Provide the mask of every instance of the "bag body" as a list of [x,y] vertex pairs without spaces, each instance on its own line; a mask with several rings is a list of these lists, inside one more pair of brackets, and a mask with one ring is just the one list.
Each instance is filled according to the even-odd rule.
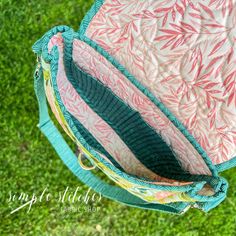
[[[172,36],[181,29],[169,19],[159,23],[161,17],[152,17],[151,12],[156,16],[167,9],[155,1],[96,1],[84,19],[78,33],[66,26],[55,27],[34,44],[33,49],[39,59],[38,67],[35,77],[35,89],[40,107],[40,128],[47,137],[68,167],[86,184],[107,197],[128,205],[174,213],[182,213],[192,206],[208,212],[225,199],[228,183],[217,172],[235,166],[236,145],[234,137],[235,121],[232,99],[219,99],[213,103],[209,97],[214,88],[218,83],[210,81],[211,77],[206,69],[203,74],[204,66],[212,67],[226,55],[216,55],[215,61],[207,61],[208,57],[200,53],[202,45],[194,41],[187,52],[181,47],[183,43],[180,36]],[[71,139],[75,142],[81,153],[120,187],[110,186],[97,178],[79,162],[51,121],[46,108],[46,98],[57,120]],[[228,146],[222,141],[225,153],[222,157],[216,156],[215,149],[220,151],[215,134],[218,124],[221,128],[220,132],[228,141]],[[192,83],[191,76],[196,79],[195,86],[205,85],[206,101],[202,98],[196,101],[196,96],[200,96],[195,88],[187,89],[188,83]],[[226,67],[225,81],[229,80],[235,68],[235,58],[233,53]],[[189,17],[185,16],[185,21],[181,23],[183,32],[194,30],[187,22]],[[220,49],[213,45],[209,53],[210,57]],[[172,69],[175,65],[183,74],[183,79]],[[164,61],[163,58],[176,53],[170,60]],[[184,81],[186,70],[191,81]],[[217,109],[223,106],[225,113],[219,113]],[[181,56],[184,63],[178,61],[176,55]],[[159,28],[151,33],[156,22]],[[155,35],[155,31],[168,34],[166,35]],[[201,121],[205,116],[209,118],[210,122]],[[168,48],[171,42],[176,45],[171,49]],[[223,124],[232,132],[225,132]],[[178,63],[185,64],[183,68],[178,67]],[[167,28],[174,25],[175,31]],[[181,94],[176,98],[176,91]],[[200,112],[196,114],[196,106]],[[200,2],[199,7],[205,8]],[[192,12],[186,12],[191,16]]]

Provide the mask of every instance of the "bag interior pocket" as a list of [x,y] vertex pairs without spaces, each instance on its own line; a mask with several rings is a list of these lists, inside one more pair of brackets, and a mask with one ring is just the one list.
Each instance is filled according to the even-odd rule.
[[177,176],[186,175],[187,173],[182,167],[176,156],[171,149],[156,132],[156,131],[145,122],[138,112],[133,109],[113,93],[110,88],[107,87],[98,80],[80,69],[74,62],[71,66],[72,72],[72,77],[68,78],[80,96],[90,107],[95,112],[115,131],[139,161],[149,169],[159,175],[168,178],[173,178]]

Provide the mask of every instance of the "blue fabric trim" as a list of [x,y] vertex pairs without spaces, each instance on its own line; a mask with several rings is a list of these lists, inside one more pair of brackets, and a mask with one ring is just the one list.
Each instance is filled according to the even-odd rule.
[[234,157],[228,161],[224,162],[225,163],[217,164],[216,167],[219,172],[221,172],[227,170],[236,166],[236,157]]
[[81,22],[78,32],[80,33],[78,34],[84,35],[87,29],[87,28],[90,23],[92,19],[102,6],[104,2],[104,0],[95,0],[94,4],[92,6],[88,12],[87,12],[85,16]]

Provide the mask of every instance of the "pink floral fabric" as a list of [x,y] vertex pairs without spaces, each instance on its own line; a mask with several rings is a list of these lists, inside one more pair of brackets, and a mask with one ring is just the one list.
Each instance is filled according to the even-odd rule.
[[103,5],[93,19],[86,32],[86,36],[90,38],[96,42],[118,60],[132,74],[174,113],[177,118],[186,126],[189,131],[206,151],[214,164],[219,164],[227,161],[236,156],[236,23],[236,0],[157,0],[142,1],[138,0],[105,0]]
[[[60,34],[53,36],[49,43],[49,52],[53,45],[58,45],[59,55],[57,78],[57,83],[61,98],[63,103],[67,109],[75,118],[79,120],[82,124],[103,146],[107,151],[122,167],[127,173],[139,176],[140,177],[145,177],[155,181],[154,183],[158,184],[167,185],[186,185],[192,182],[180,182],[159,176],[150,170],[145,167],[134,155],[111,127],[104,121],[86,104],[73,87],[68,80],[65,73],[63,59],[63,42],[62,38]],[[51,105],[53,109],[53,96],[47,92],[48,97],[50,105]],[[166,192],[167,195],[171,193]]]
[[74,40],[73,47],[73,59],[78,66],[91,75],[98,79],[107,86],[119,97],[134,109],[139,112],[145,121],[159,133],[168,145],[172,148],[183,167],[186,170],[193,174],[206,174],[210,175],[210,171],[202,158],[184,136],[152,102],[139,90],[117,69],[101,55],[95,50],[85,43],[79,40]]

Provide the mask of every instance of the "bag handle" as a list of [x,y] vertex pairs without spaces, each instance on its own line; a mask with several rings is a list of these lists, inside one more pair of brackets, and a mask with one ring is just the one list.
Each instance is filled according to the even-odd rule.
[[67,167],[85,184],[96,192],[99,193],[108,198],[127,205],[145,209],[159,210],[161,211],[175,213],[182,213],[188,207],[189,203],[182,203],[160,204],[148,203],[125,190],[117,186],[113,186],[106,183],[94,175],[89,171],[84,169],[79,165],[78,160],[76,156],[65,141],[60,133],[50,118],[47,107],[47,102],[44,88],[43,73],[41,67],[36,69],[34,76],[34,87],[39,107],[39,122],[38,126],[44,135],[45,135]]

